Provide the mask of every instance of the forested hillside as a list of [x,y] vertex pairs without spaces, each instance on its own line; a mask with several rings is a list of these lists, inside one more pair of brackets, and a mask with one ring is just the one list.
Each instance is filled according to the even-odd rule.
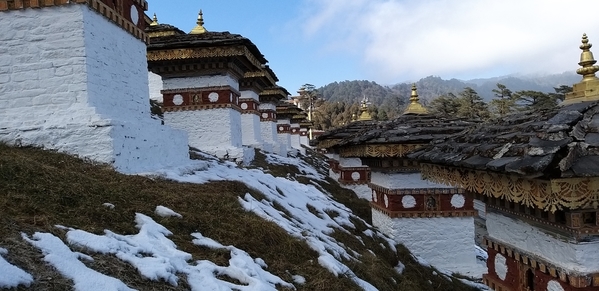
[[[525,110],[531,108],[545,108],[554,106],[560,102],[564,94],[570,90],[570,86],[580,80],[580,77],[572,72],[541,77],[522,77],[510,76],[464,81],[456,79],[445,80],[436,76],[430,76],[423,78],[416,82],[421,103],[438,114],[461,114],[465,117],[489,118],[494,116],[503,115],[516,110]],[[392,119],[400,115],[408,102],[411,91],[411,83],[401,83],[390,86],[384,86],[372,81],[361,80],[359,81],[345,81],[331,83],[317,89],[318,100],[313,119],[316,129],[325,130],[341,126],[349,122],[359,114],[360,102],[366,97],[370,103],[369,110],[373,118],[379,120],[387,120]]]

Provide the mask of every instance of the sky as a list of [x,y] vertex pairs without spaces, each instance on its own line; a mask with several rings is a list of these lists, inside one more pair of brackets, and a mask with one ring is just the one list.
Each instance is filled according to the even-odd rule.
[[515,74],[541,74],[573,72],[578,68],[582,33],[587,33],[591,43],[599,41],[599,1],[595,0],[327,0],[231,0],[209,1],[185,0],[148,0],[149,6],[148,15],[157,14],[159,22],[173,25],[187,32],[194,28],[198,11],[202,8],[207,31],[228,31],[249,38],[261,51],[280,80],[278,84],[295,94],[302,84],[309,83],[319,87],[335,81],[354,80],[369,80],[385,85],[417,80],[432,75],[447,79],[455,78],[464,80]]

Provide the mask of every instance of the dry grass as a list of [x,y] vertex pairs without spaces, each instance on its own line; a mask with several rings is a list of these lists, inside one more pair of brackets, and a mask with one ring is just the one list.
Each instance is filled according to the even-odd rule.
[[[41,253],[22,239],[20,233],[49,232],[64,238],[64,231],[53,226],[59,224],[101,234],[105,228],[124,235],[138,233],[133,219],[136,212],[148,215],[174,233],[171,238],[181,250],[192,254],[194,260],[209,260],[221,265],[228,265],[229,253],[193,245],[190,233],[199,232],[226,245],[233,245],[248,252],[252,257],[262,258],[270,266],[267,270],[289,282],[293,281],[290,274],[302,275],[307,280],[305,285],[298,285],[298,290],[361,290],[346,276],[334,276],[318,264],[318,256],[306,243],[290,236],[276,225],[242,209],[237,198],[248,193],[260,200],[265,197],[241,183],[233,182],[215,182],[204,184],[190,184],[118,174],[108,167],[89,164],[73,157],[32,148],[13,148],[0,144],[0,246],[9,249],[7,260],[35,276],[35,283],[29,288],[18,287],[18,290],[71,290],[72,282],[64,278],[44,262]],[[381,290],[472,290],[464,286],[433,275],[432,271],[413,262],[407,250],[401,248],[397,254],[380,246],[382,242],[368,237],[361,233],[369,227],[355,218],[356,229],[350,234],[337,230],[333,236],[361,255],[361,262],[347,262],[358,276],[369,281]],[[95,260],[86,264],[102,273],[119,278],[131,287],[140,290],[189,290],[184,276],[180,276],[179,286],[174,287],[164,282],[152,282],[142,278],[134,268],[112,256],[91,253]],[[319,185],[369,221],[370,214],[366,202],[352,195],[332,181]],[[164,205],[183,215],[183,219],[158,217],[152,213],[157,205]],[[264,162],[262,157],[262,166],[274,175],[300,174],[295,168],[283,166],[271,166]],[[400,259],[408,268],[399,276],[393,269]],[[112,210],[101,205],[106,202],[115,204]],[[360,235],[364,245],[355,237]],[[259,156],[256,163],[261,163]]]

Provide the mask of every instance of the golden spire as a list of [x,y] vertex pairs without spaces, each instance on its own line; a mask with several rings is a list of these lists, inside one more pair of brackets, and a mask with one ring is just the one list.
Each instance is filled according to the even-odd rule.
[[207,30],[202,26],[204,25],[203,14],[202,10],[200,8],[200,10],[197,21],[197,26],[189,33],[192,34],[201,34],[207,32]]
[[576,72],[581,75],[583,75],[583,81],[585,80],[596,79],[595,73],[599,70],[599,66],[594,65],[597,61],[595,60],[590,49],[593,45],[588,42],[588,38],[585,33],[582,38],[582,45],[580,45],[580,49],[583,50],[580,57],[580,61],[578,64],[583,68],[579,68]]
[[404,112],[404,114],[428,114],[428,110],[419,102],[419,98],[417,93],[417,89],[415,84],[412,84],[411,94],[410,99],[410,103],[407,107]]
[[368,111],[368,105],[370,105],[370,103],[368,99],[364,96],[363,100],[359,103],[361,103],[360,108],[360,114],[358,118],[357,117],[357,121],[368,121],[372,120],[372,117]]
[[157,26],[159,24],[158,21],[156,14],[155,12],[152,19],[152,23],[151,21],[150,26]]
[[593,46],[589,42],[586,32],[582,37],[582,45],[579,46],[582,51],[580,58],[580,62],[578,63],[581,67],[576,72],[583,76],[581,82],[573,85],[573,91],[566,94],[564,102],[560,105],[565,105],[580,102],[599,100],[599,80],[596,76],[595,73],[599,71],[599,66],[594,65],[596,62],[590,49]]

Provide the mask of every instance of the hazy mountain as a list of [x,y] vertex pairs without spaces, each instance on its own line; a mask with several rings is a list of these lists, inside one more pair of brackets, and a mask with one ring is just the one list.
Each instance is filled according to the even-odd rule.
[[[438,96],[449,93],[457,94],[467,87],[472,87],[484,100],[489,101],[494,97],[492,90],[496,88],[497,83],[501,83],[513,92],[524,90],[533,90],[547,93],[554,92],[553,88],[562,85],[572,85],[580,81],[581,77],[573,72],[566,72],[561,74],[543,75],[512,75],[482,79],[462,80],[455,79],[445,80],[436,76],[430,76],[423,78],[416,82],[418,93],[423,103],[427,103]],[[333,102],[358,103],[365,95],[375,106],[392,107],[403,106],[407,101],[411,92],[411,83],[401,83],[390,86],[384,86],[371,81],[360,80],[362,81],[346,81],[330,83],[318,89],[325,101]]]

